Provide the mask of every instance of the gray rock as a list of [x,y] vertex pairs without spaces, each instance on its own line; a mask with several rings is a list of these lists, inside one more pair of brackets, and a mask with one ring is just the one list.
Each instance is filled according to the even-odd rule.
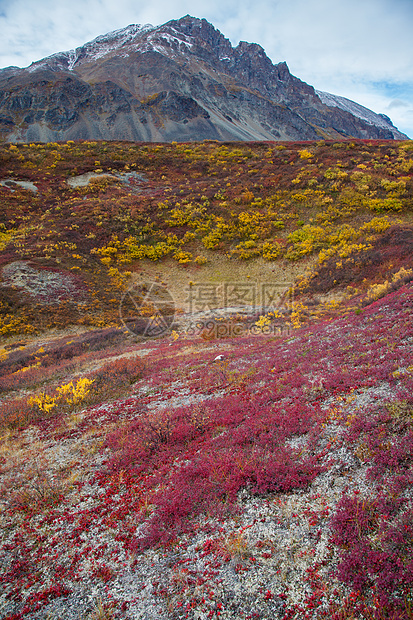
[[73,139],[103,139],[145,141],[254,140],[301,140],[353,138],[405,139],[388,118],[374,113],[346,100],[320,93],[291,74],[285,61],[274,65],[260,46],[254,43],[241,42],[236,47],[207,21],[188,16],[157,27],[133,25],[100,37],[74,50],[59,53],[39,61],[24,69],[13,67],[0,70],[0,137],[10,142],[35,141],[44,142]]

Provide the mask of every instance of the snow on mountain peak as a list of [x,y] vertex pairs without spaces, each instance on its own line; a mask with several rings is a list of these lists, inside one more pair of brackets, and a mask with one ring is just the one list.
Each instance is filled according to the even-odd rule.
[[392,123],[391,120],[383,115],[378,114],[360,104],[341,96],[331,94],[323,91],[315,90],[322,103],[330,107],[337,107],[348,112],[372,125],[374,125],[386,129],[390,129],[394,134],[399,133]]
[[150,24],[142,25],[136,24],[132,24],[124,28],[112,31],[106,34],[99,36],[83,45],[71,50],[57,53],[35,62],[27,69],[32,72],[42,68],[62,69],[71,71],[78,62],[82,60],[97,60],[127,44],[132,42],[136,38],[156,28]]
[[374,126],[389,130],[393,133],[394,139],[404,139],[407,137],[395,127],[389,117],[383,114],[378,114],[360,104],[341,96],[331,94],[323,91],[315,90],[322,103],[330,107],[337,107],[348,112]]
[[142,51],[156,51],[164,55],[172,56],[178,52],[187,51],[193,47],[193,37],[177,30],[172,26],[168,24],[160,26],[132,24],[124,28],[112,31],[104,35],[99,36],[83,45],[71,50],[57,53],[35,62],[27,69],[31,72],[46,68],[54,70],[74,70],[79,63],[97,60],[123,47],[133,45],[136,41],[136,48]]
[[149,34],[143,46],[142,51],[156,51],[164,55],[172,55],[178,51],[187,51],[193,47],[193,38],[178,31],[172,27],[165,29],[165,27],[160,27],[153,30],[153,32]]
[[132,41],[138,36],[155,29],[155,27],[150,24],[142,25],[136,24],[132,24],[127,27],[110,32],[104,35],[101,35],[91,41],[76,49],[76,51],[82,50],[87,55],[88,59],[96,60]]

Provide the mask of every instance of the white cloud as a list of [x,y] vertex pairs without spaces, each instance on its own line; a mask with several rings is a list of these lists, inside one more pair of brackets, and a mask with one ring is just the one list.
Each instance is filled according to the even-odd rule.
[[388,104],[387,109],[390,110],[396,108],[408,108],[409,106],[409,104],[405,101],[403,101],[399,99],[394,99],[396,100],[393,100]]
[[[253,3],[248,0],[154,0],[150,3],[144,0],[14,0],[0,0],[0,67],[11,65],[25,66],[47,55],[76,47],[97,36],[132,23],[150,23],[157,25],[187,14],[206,18],[236,45],[241,40],[260,43],[274,62],[286,61],[292,73],[317,88],[352,98],[366,106],[372,100],[375,111],[391,113],[396,126],[399,118],[407,122],[412,108],[412,90],[389,93],[386,83],[413,84],[413,2],[409,0],[257,0]],[[396,98],[407,102],[407,107],[390,105]],[[413,135],[413,126],[409,124],[410,134]]]
[[396,108],[390,104],[383,108],[383,112],[389,116],[394,124],[402,131],[408,135],[413,140],[413,107],[412,103],[409,103],[400,108]]
[[[220,13],[222,3],[217,0],[211,0],[207,3],[203,0],[176,0],[172,3],[165,0],[150,3],[141,0],[49,0],[0,0],[0,67],[11,65],[26,66],[32,62],[51,54],[78,46],[100,35],[132,23],[150,23],[158,25],[170,20],[179,18],[188,13],[197,16],[204,17],[204,8],[208,5],[208,16],[212,22],[215,15]],[[231,8],[231,1],[227,8],[236,12],[236,2]]]

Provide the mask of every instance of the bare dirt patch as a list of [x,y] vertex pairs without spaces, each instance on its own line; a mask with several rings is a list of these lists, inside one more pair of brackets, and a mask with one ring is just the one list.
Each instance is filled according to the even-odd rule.
[[45,269],[38,269],[33,266],[27,261],[15,261],[6,265],[2,270],[2,274],[3,286],[17,288],[27,293],[41,303],[45,305],[54,305],[63,299],[72,297],[79,294],[78,285],[75,278],[69,275],[59,271],[53,271]]
[[[297,278],[307,272],[315,262],[315,259],[293,263],[285,261],[268,262],[261,258],[246,261],[236,260],[230,260],[227,256],[203,250],[203,254],[208,260],[204,265],[180,265],[171,259],[167,259],[157,265],[147,260],[139,262],[139,269],[133,273],[132,278],[139,278],[143,280],[163,282],[174,299],[177,311],[189,312],[189,288],[191,284],[208,284],[217,287],[217,307],[224,307],[224,299],[222,291],[225,284],[241,284],[255,287],[258,302],[257,309],[260,304],[259,291],[262,284],[277,284],[281,290],[287,291],[293,284]],[[242,304],[231,304],[234,305],[252,305],[246,302]]]
[[11,178],[7,178],[0,181],[0,185],[4,186],[13,192],[20,188],[27,189],[35,194],[39,191],[36,185],[29,181],[19,181]]
[[139,189],[139,185],[146,180],[145,175],[135,172],[136,171],[121,173],[116,173],[96,172],[92,171],[77,176],[68,178],[66,183],[73,188],[86,187],[91,182],[106,180],[120,181],[136,191]]

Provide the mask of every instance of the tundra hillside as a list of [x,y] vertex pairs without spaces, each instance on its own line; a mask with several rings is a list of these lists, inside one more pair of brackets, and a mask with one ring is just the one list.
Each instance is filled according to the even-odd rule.
[[89,142],[16,145],[2,145],[0,152],[1,195],[0,248],[1,252],[0,331],[4,336],[35,333],[49,328],[65,328],[70,324],[99,327],[117,324],[120,296],[132,275],[142,274],[165,281],[181,309],[185,310],[185,288],[191,281],[217,278],[278,280],[291,283],[297,276],[307,274],[307,280],[301,283],[302,292],[349,298],[396,275],[400,268],[410,266],[413,181],[413,148],[411,142],[376,141],[325,143],[226,143],[206,142],[198,144],[148,144]]
[[[2,530],[0,616],[5,620],[189,619],[396,620],[413,619],[412,500],[413,413],[413,253],[412,200],[413,147],[411,142],[380,141],[223,144],[209,141],[195,144],[154,144],[79,142],[1,146],[1,200],[0,497]],[[248,317],[228,310],[197,330],[189,329],[188,297],[198,282],[217,286],[234,283],[278,286],[285,291],[277,310],[250,310]],[[119,306],[132,282],[164,284],[175,301],[176,315],[170,331],[154,339],[131,334],[120,323]],[[141,308],[143,319],[151,308]]]

